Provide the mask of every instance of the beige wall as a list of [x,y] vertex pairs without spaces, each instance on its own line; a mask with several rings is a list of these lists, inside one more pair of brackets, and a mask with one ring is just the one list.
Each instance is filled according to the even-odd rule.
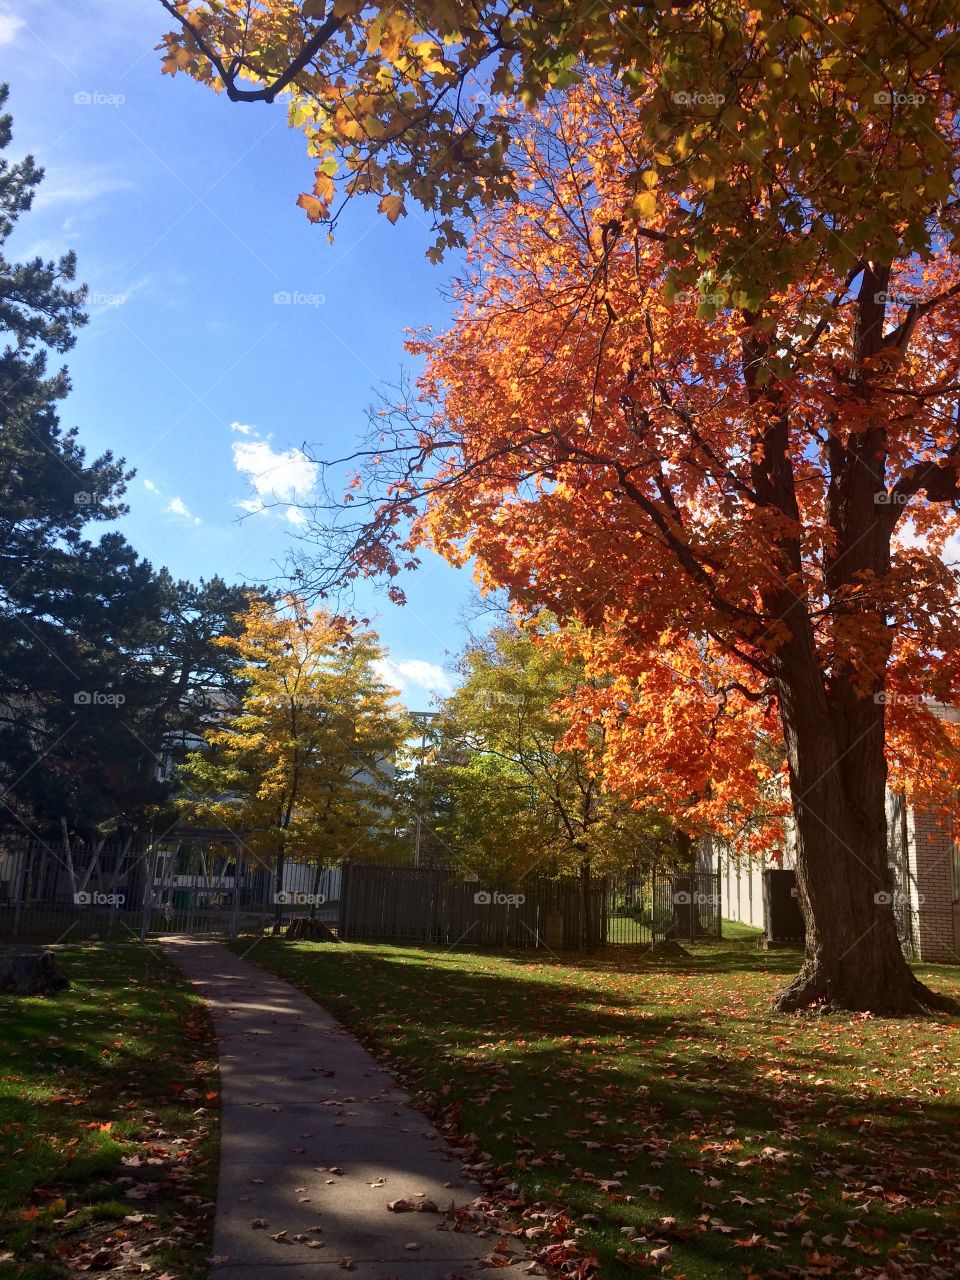
[[[960,902],[954,902],[952,862],[955,832],[929,814],[904,808],[900,798],[890,795],[887,809],[890,856],[894,891],[902,897],[896,908],[905,953],[914,958],[934,963],[960,964]],[[708,839],[702,843],[701,866],[704,870],[715,870],[720,856],[722,916],[763,928],[762,872],[766,867],[789,868],[794,864],[790,840],[782,860],[741,858],[720,840]]]

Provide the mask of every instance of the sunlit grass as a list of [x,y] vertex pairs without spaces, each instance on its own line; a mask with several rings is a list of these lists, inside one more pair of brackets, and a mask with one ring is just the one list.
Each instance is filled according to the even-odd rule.
[[[594,957],[555,958],[538,954],[482,954],[393,947],[299,944],[264,939],[248,958],[276,971],[315,996],[395,1066],[419,1104],[463,1134],[474,1133],[496,1176],[518,1183],[526,1199],[559,1201],[587,1223],[579,1244],[600,1258],[605,1276],[626,1275],[637,1265],[675,1277],[774,1276],[790,1265],[818,1275],[879,1275],[889,1259],[904,1267],[938,1257],[949,1274],[960,1273],[958,1082],[960,1047],[957,1024],[944,1019],[784,1018],[768,1013],[769,1000],[800,961],[796,952],[756,950],[757,931],[744,927],[736,939],[651,952],[611,947]],[[926,967],[921,976],[942,990],[960,991],[957,970]],[[632,1244],[621,1231],[626,1226],[645,1238]],[[669,1245],[669,1253],[645,1264],[651,1252]],[[615,1257],[625,1248],[631,1267]]]
[[[0,997],[0,1264],[31,1280],[46,1280],[91,1262],[94,1270],[136,1275],[142,1261],[160,1273],[166,1268],[183,1280],[206,1276],[216,1179],[217,1079],[214,1044],[205,1011],[190,987],[156,950],[136,944],[58,948],[58,962],[72,982],[69,990],[48,998]],[[155,1188],[141,1197],[142,1184]]]

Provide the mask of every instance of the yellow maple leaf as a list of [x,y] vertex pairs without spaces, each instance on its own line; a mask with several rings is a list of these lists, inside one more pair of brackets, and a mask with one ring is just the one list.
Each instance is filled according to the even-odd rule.
[[401,215],[406,216],[406,211],[404,201],[402,196],[394,194],[388,194],[381,198],[378,208],[380,212],[385,213],[391,223],[395,224]]

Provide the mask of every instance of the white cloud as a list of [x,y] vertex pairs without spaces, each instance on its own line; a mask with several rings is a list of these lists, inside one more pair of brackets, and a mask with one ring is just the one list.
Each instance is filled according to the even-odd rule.
[[179,496],[175,496],[170,502],[166,509],[170,513],[182,517],[192,522],[198,526],[201,522],[200,518],[193,515]]
[[[259,500],[255,508],[250,505],[255,499],[245,499],[240,504],[246,511],[257,510],[273,502],[295,504],[308,498],[315,486],[319,470],[318,464],[312,461],[298,447],[276,452],[265,440],[244,440],[233,443],[233,459],[236,470],[247,477]],[[303,523],[302,517],[288,513],[287,518],[294,523]]]
[[159,494],[159,489],[154,482],[145,478],[143,480],[143,484],[146,490],[154,494]]
[[39,187],[33,203],[34,209],[66,204],[88,203],[101,197],[134,188],[134,182],[121,176],[106,166],[67,166],[47,168],[44,182]]
[[[379,675],[387,684],[399,690],[404,701],[410,702],[410,695],[415,691],[443,696],[453,692],[453,685],[447,672],[439,665],[420,659],[395,660],[389,657],[378,660],[375,664]],[[421,696],[417,701],[423,701]]]
[[24,20],[8,13],[0,13],[0,45],[5,45],[13,42],[17,32],[25,26]]
[[907,549],[914,549],[926,546],[926,538],[918,533],[913,520],[908,518],[901,522],[894,535],[894,544]]
[[241,434],[245,436],[256,435],[255,428],[251,425],[238,422],[234,422],[230,424],[230,430]]
[[269,514],[268,510],[263,504],[262,500],[258,498],[239,499],[235,505],[252,515],[265,515]]
[[[929,548],[929,542],[926,535],[918,533],[914,521],[908,518],[903,521],[897,529],[894,536],[894,551],[899,547],[906,549],[918,549],[925,550]],[[946,541],[940,556],[945,563],[952,568],[960,568],[960,531],[951,535]]]

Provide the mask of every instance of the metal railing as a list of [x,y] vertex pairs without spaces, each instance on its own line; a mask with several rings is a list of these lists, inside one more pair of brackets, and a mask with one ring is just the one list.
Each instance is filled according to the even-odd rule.
[[326,922],[343,940],[550,949],[588,945],[650,944],[669,939],[693,941],[721,936],[720,883],[717,873],[648,869],[590,879],[585,911],[584,885],[578,877],[532,877],[517,885],[466,880],[460,870],[372,863],[314,864],[287,863],[280,889],[273,868],[247,849],[212,852],[165,846],[72,845],[69,854],[41,841],[0,846],[0,941],[116,940],[162,934],[229,936],[284,928],[292,919],[306,917]]

